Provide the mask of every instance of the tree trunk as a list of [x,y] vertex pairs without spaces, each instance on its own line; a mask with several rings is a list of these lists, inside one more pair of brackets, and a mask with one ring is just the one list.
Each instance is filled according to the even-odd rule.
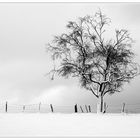
[[97,105],[97,113],[100,114],[98,113],[103,113],[103,96],[99,96],[98,98]]

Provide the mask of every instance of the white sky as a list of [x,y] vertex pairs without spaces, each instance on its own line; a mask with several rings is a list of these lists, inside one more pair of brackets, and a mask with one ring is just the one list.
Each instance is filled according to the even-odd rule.
[[[45,77],[45,75],[51,68],[52,64],[48,55],[45,49],[45,44],[49,43],[52,39],[54,35],[58,35],[65,32],[65,28],[67,21],[72,20],[76,20],[80,16],[84,16],[88,14],[93,15],[99,8],[112,20],[112,24],[107,29],[111,31],[111,34],[113,29],[124,28],[129,30],[132,36],[135,40],[134,49],[137,55],[136,61],[139,62],[140,60],[140,41],[139,37],[140,33],[140,15],[139,17],[140,9],[140,4],[114,3],[110,4],[101,3],[103,4],[93,3],[0,3],[0,102],[8,101],[12,103],[36,103],[41,102],[50,103],[58,105],[75,104],[75,103],[84,104],[96,104],[96,98],[89,92],[83,89],[80,89],[79,85],[75,79],[66,80],[58,77],[55,81],[50,81],[48,77]],[[140,77],[136,77],[124,90],[124,91],[115,95],[109,96],[106,97],[106,101],[111,104],[121,104],[122,102],[131,103],[140,103],[140,96],[139,92],[140,88],[139,84],[140,80]]]

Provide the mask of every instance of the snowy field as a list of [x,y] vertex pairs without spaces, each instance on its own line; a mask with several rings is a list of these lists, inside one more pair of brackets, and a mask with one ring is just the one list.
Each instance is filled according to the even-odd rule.
[[0,113],[0,137],[140,137],[140,115],[138,114],[134,115],[113,114],[109,114],[99,115],[91,113],[79,114],[71,114],[49,113],[17,113]]

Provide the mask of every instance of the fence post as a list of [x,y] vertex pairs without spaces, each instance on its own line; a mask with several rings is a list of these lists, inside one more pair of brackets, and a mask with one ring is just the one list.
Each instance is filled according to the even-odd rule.
[[41,105],[41,101],[39,104],[39,111],[40,113]]
[[88,109],[89,107],[89,112],[91,112],[91,108],[89,104]]
[[54,111],[53,108],[52,104],[50,104],[51,109],[52,113]]
[[84,112],[81,106],[80,107],[80,108],[83,114],[83,112]]
[[23,113],[25,110],[25,105],[23,105]]
[[77,106],[77,103],[74,107],[75,113],[79,112],[78,111]]
[[104,102],[104,109],[103,113],[106,113],[107,108],[108,106],[107,107],[106,102]]
[[122,113],[125,113],[125,103],[123,103],[122,109]]
[[6,100],[5,111],[6,113],[8,110],[8,102]]
[[88,114],[88,109],[86,104],[85,107]]

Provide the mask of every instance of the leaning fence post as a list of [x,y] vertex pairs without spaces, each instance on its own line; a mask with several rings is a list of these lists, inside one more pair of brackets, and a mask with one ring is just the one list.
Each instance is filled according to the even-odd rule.
[[77,106],[77,103],[74,107],[75,113],[79,112],[78,111]]
[[8,102],[6,100],[5,111],[6,113],[8,110]]
[[83,112],[84,112],[81,106],[80,107],[80,108],[83,114]]
[[122,113],[126,112],[125,111],[125,103],[123,103],[122,109]]
[[86,104],[85,107],[88,114],[88,109]]
[[89,104],[88,109],[89,107],[89,112],[91,112],[91,108]]
[[54,111],[53,108],[52,104],[50,104],[51,109],[52,113]]

